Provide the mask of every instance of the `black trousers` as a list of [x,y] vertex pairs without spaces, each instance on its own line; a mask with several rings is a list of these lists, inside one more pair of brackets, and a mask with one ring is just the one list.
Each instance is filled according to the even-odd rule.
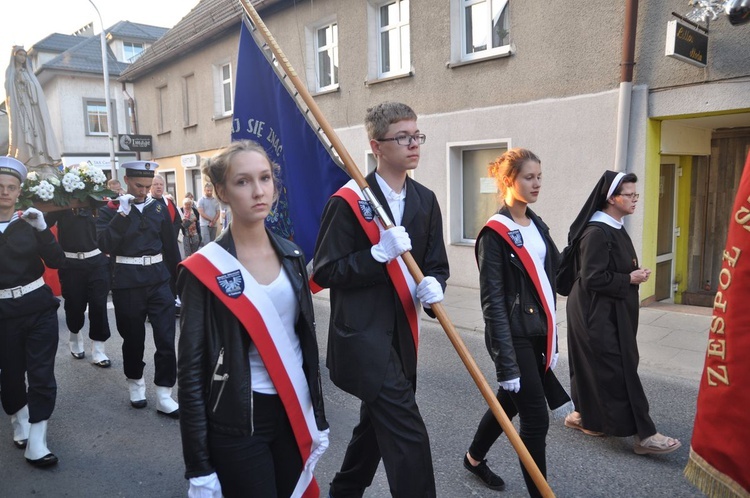
[[266,498],[285,498],[290,497],[295,488],[303,467],[302,458],[289,419],[279,396],[253,392],[253,426],[251,435],[243,436],[219,434],[209,430],[208,439],[211,459],[222,487],[222,493],[226,498],[241,497]]
[[359,423],[354,429],[341,469],[335,476],[331,484],[330,493],[335,498],[361,497],[367,487],[371,484],[382,455],[392,497],[400,498],[436,497],[433,467],[428,434],[415,400],[415,384],[405,377],[396,351],[392,348],[382,388],[376,399],[371,402],[362,402]]
[[83,328],[85,321],[85,313],[87,305],[89,310],[89,336],[92,341],[106,341],[111,336],[107,314],[107,298],[110,287],[109,265],[91,266],[79,268],[67,268],[59,270],[59,274],[66,317],[67,328],[72,332],[77,333]]
[[[58,342],[58,330],[57,305],[40,311],[38,314],[31,314],[18,317],[3,318],[0,323],[0,398],[4,411],[8,414],[15,414],[28,403],[31,424],[49,419],[55,407],[57,387],[54,372],[54,365]],[[28,376],[28,391],[25,383]]]
[[154,383],[158,386],[169,387],[175,386],[176,378],[175,330],[174,296],[170,289],[169,282],[167,281],[151,286],[126,289],[113,289],[112,293],[117,327],[119,333],[123,339],[122,350],[125,376],[130,379],[142,379],[145,364],[143,360],[145,348],[145,322],[147,315],[153,330],[153,335],[156,351],[154,355],[155,371]]
[[[520,436],[541,472],[546,477],[546,437],[549,426],[549,417],[543,384],[544,368],[544,356],[546,349],[546,336],[531,338],[513,337],[513,343],[520,372],[521,388],[518,393],[509,392],[502,389],[498,389],[497,398],[510,420],[516,415],[520,416]],[[490,448],[503,432],[501,426],[491,411],[487,410],[480,422],[469,450],[470,455],[477,460],[483,460]],[[531,497],[541,496],[526,469],[521,465],[524,479]]]

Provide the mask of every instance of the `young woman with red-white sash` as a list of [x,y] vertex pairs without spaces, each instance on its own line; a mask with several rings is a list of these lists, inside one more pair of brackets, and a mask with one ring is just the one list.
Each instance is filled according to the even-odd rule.
[[241,140],[224,149],[203,168],[203,174],[213,182],[218,198],[232,208],[233,221],[215,242],[211,242],[183,262],[177,281],[182,303],[178,364],[180,415],[184,459],[192,497],[317,497],[320,493],[312,471],[328,444],[328,425],[325,418],[321,388],[312,302],[302,251],[295,244],[266,230],[264,222],[278,196],[273,165],[259,143]]
[[[569,397],[553,374],[558,358],[555,312],[555,277],[559,253],[549,234],[549,227],[527,206],[537,200],[541,186],[541,163],[537,156],[525,149],[516,148],[506,152],[490,165],[489,171],[503,194],[503,204],[497,214],[491,217],[478,236],[476,244],[476,254],[480,275],[480,289],[488,350],[495,364],[499,388],[497,397],[509,418],[520,416],[520,436],[540,470],[546,478],[546,436],[549,425],[548,407],[558,414],[573,410]],[[503,430],[489,409],[480,422],[469,450],[464,458],[464,467],[492,489],[504,489],[505,482],[487,466],[485,456]],[[523,465],[523,476],[531,496],[541,496]]]

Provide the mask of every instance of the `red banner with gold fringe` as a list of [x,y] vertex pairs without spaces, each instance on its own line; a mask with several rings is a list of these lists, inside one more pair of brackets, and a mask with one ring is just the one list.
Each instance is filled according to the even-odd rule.
[[732,211],[713,310],[704,369],[699,390],[693,434],[689,459],[685,474],[689,481],[710,497],[750,497],[750,459],[747,454],[750,442],[750,363],[747,358],[750,347],[750,313],[746,310],[750,299],[750,154],[748,156]]

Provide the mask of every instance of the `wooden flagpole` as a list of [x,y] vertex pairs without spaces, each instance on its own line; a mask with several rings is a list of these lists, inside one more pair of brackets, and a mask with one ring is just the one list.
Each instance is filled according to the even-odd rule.
[[[248,16],[259,31],[296,90],[314,117],[346,167],[347,172],[362,190],[386,229],[392,228],[393,224],[371,191],[366,181],[345,147],[286,57],[263,21],[249,0],[239,0]],[[455,328],[442,305],[439,303],[431,305],[432,310],[480,391],[543,497],[547,498],[555,496],[497,399],[493,391]],[[425,277],[411,254],[407,251],[402,257],[410,273],[418,284]]]

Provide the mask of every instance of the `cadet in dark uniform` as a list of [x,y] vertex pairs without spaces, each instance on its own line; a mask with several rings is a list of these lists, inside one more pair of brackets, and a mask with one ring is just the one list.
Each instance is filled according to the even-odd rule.
[[58,240],[65,253],[66,260],[59,272],[67,326],[70,332],[70,350],[73,358],[80,359],[85,357],[83,335],[79,333],[84,325],[87,305],[89,312],[89,337],[92,342],[92,360],[94,365],[104,368],[110,367],[111,363],[105,352],[104,343],[111,337],[107,314],[107,298],[110,287],[110,275],[109,258],[97,247],[95,213],[92,208],[77,208],[46,214],[46,221],[50,226],[58,224]]
[[145,321],[147,316],[152,326],[156,352],[154,356],[158,412],[178,419],[178,404],[170,397],[176,380],[174,295],[170,289],[170,280],[174,275],[180,258],[171,218],[164,205],[147,196],[158,163],[144,161],[134,161],[120,165],[126,170],[124,180],[127,186],[127,193],[100,209],[96,225],[99,248],[114,259],[111,285],[117,328],[123,339],[123,354],[124,370],[129,386],[131,406],[141,409],[147,405],[143,375],[144,364]]
[[0,397],[4,411],[10,415],[14,431],[14,443],[19,448],[25,448],[25,459],[34,466],[44,467],[56,464],[59,459],[49,451],[46,444],[47,422],[53,411],[56,399],[56,382],[54,374],[54,363],[58,340],[57,310],[59,303],[43,280],[44,267],[42,260],[51,268],[59,268],[64,262],[64,253],[47,227],[42,213],[31,207],[21,214],[14,211],[21,184],[26,178],[27,170],[21,162],[13,158],[2,156],[0,160],[0,318]]

